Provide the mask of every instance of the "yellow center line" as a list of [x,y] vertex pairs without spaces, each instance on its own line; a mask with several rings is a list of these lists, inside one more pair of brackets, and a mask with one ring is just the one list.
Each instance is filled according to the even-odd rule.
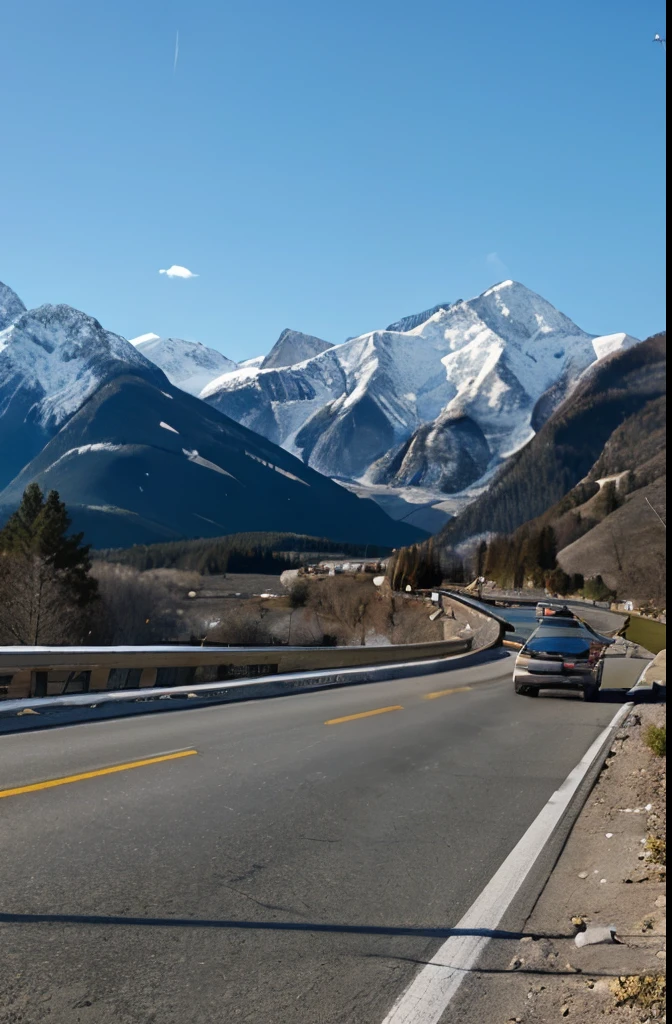
[[324,723],[326,725],[333,725],[355,720],[369,717],[393,711],[404,710],[402,706],[396,705],[398,706],[391,706],[350,715],[329,720]]
[[110,774],[133,769],[157,763],[192,756],[198,753],[195,749],[181,751],[162,755],[69,776],[45,781],[33,784],[5,790],[0,790],[0,798],[13,796],[46,789]]
[[469,691],[472,689],[469,685],[432,692],[424,695],[423,699],[430,700],[438,698],[447,695]]

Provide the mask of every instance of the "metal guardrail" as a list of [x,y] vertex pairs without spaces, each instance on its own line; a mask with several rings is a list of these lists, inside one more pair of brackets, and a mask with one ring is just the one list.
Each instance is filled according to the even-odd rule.
[[[380,647],[249,647],[170,645],[98,647],[0,647],[0,674],[13,682],[5,688],[5,698],[0,700],[0,715],[11,715],[40,708],[89,707],[111,702],[148,701],[168,697],[181,698],[238,693],[270,695],[299,687],[336,685],[383,677],[383,673],[406,666],[440,665],[442,660],[473,650],[474,636],[456,639]],[[501,645],[504,634],[516,630],[509,622],[465,595],[441,588],[440,593],[467,605],[481,617],[499,625],[498,634],[483,644],[483,648]],[[115,669],[136,672],[133,684],[126,682],[117,687],[111,685],[110,671]],[[87,673],[77,692],[48,693],[53,686],[78,686],[78,673]],[[246,679],[232,678],[237,670],[255,672],[256,678]],[[175,677],[168,681],[156,677],[164,669],[175,670]]]
[[[118,692],[114,689],[107,689],[111,669],[137,670],[136,683],[118,690],[123,693],[138,693],[140,689],[156,691],[157,673],[163,669],[209,671],[210,678],[178,680],[192,690],[197,686],[219,684],[230,680],[235,670],[255,669],[265,680],[283,673],[332,670],[445,658],[472,650],[473,638],[381,647],[331,647],[327,648],[251,647],[246,648],[171,646],[160,645],[148,647],[24,647],[0,648],[0,673],[13,681],[6,689],[6,699],[0,701],[0,709],[4,709],[12,698],[50,700],[47,690],[49,673],[89,673],[83,696],[90,701],[94,694]],[[175,679],[172,686],[163,681],[167,693],[176,692]],[[38,680],[43,692],[39,695]],[[67,694],[52,694],[59,697]]]
[[133,646],[103,647],[0,647],[0,673],[25,670],[45,670],[97,668],[189,667],[220,664],[243,665],[279,665],[284,662],[301,664],[295,670],[318,668],[328,668],[445,656],[468,649],[472,639],[463,639],[377,647],[368,646],[334,647],[201,647],[160,645],[143,647]]
[[[163,699],[216,698],[220,697],[226,700],[245,700],[257,697],[274,696],[299,690],[314,690],[394,678],[411,669],[418,675],[441,671],[446,659],[440,658],[347,668],[336,671],[309,671],[301,673],[288,673],[249,680],[222,681],[204,684],[103,691],[38,698],[0,701],[0,719],[18,714],[73,708],[92,709],[106,704],[145,702],[152,703]],[[468,656],[471,641],[466,641],[467,649],[452,657]]]
[[481,606],[478,600],[470,597],[461,592],[447,588],[432,588],[434,593],[442,594],[460,602],[483,615],[495,620],[500,624],[500,641],[504,632],[515,632],[517,628],[501,616],[489,610],[486,612]]

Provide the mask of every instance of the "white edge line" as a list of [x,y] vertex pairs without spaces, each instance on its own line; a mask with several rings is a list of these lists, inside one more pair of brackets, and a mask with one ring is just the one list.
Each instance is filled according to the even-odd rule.
[[430,962],[421,970],[384,1019],[383,1024],[438,1024],[465,977],[473,968],[491,937],[482,932],[496,929],[562,817],[577,790],[601,751],[612,730],[620,725],[634,705],[630,702],[621,707],[610,723],[600,734],[577,765],[550,799],[471,907],[454,928],[469,934],[451,936],[441,946]]

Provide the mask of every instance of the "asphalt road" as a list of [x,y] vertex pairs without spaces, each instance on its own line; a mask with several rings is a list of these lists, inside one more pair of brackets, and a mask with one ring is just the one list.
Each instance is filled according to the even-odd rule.
[[[0,1020],[5,1024],[181,1024],[240,1021],[258,1024],[378,1024],[418,970],[476,898],[534,818],[614,714],[612,703],[586,704],[576,698],[527,700],[513,695],[511,653],[488,651],[479,664],[435,675],[227,706],[165,713],[7,736],[0,738]],[[180,750],[197,753],[3,797],[1,793]]]
[[[620,613],[614,613],[607,609],[584,602],[574,601],[565,601],[574,613],[584,619],[594,629],[607,632],[618,630],[626,620],[627,616]],[[509,639],[525,642],[529,637],[538,624],[534,614],[535,606],[495,607],[484,605],[484,610],[494,611],[498,615],[508,620],[515,628],[515,633],[507,635]]]

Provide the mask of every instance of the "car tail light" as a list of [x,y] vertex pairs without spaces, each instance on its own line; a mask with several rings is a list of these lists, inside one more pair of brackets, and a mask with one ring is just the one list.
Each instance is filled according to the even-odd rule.
[[563,662],[563,668],[566,669],[574,669],[576,666],[574,662]]

